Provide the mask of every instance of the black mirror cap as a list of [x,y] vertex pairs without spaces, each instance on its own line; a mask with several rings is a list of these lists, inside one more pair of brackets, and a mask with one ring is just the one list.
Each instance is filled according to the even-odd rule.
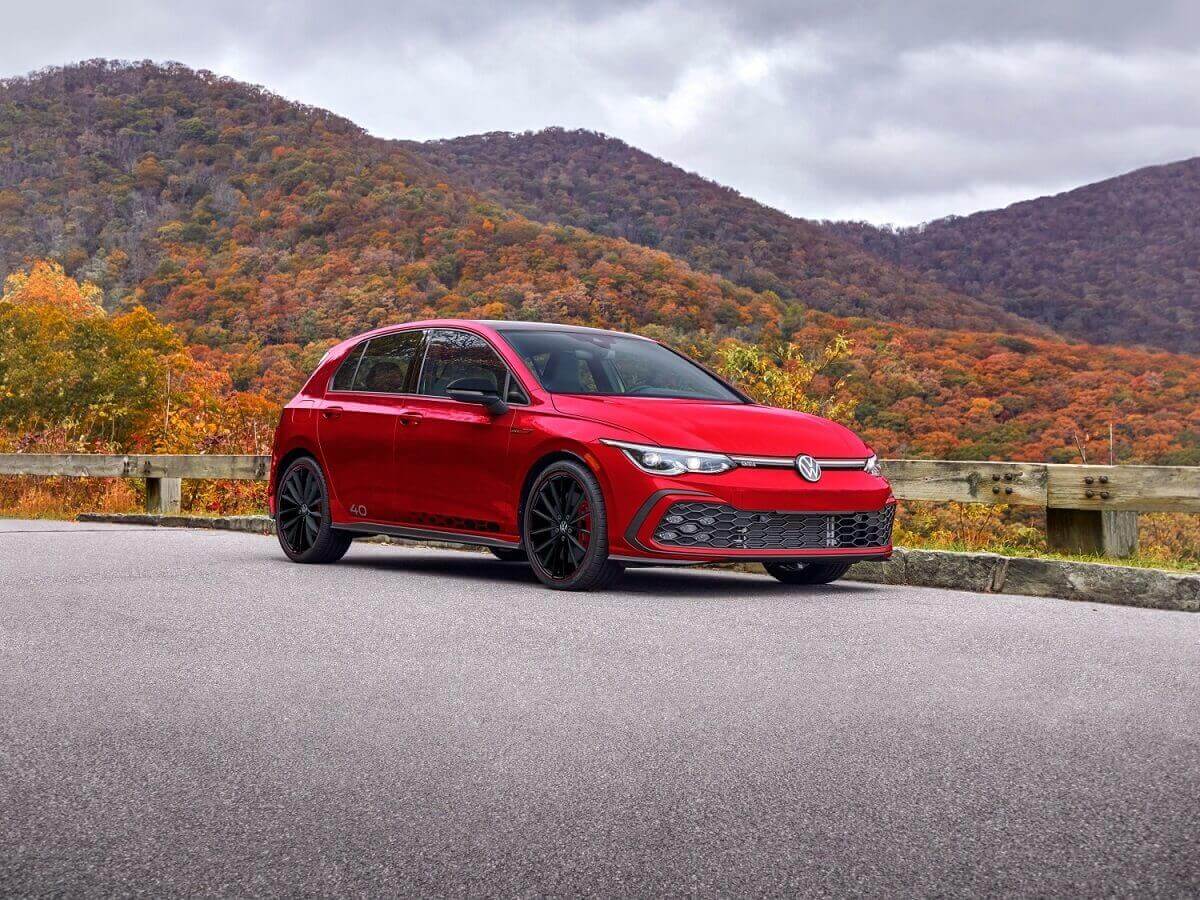
[[461,378],[448,385],[446,390],[447,396],[459,402],[481,405],[493,416],[498,416],[507,411],[508,405],[498,394],[489,380],[480,378]]

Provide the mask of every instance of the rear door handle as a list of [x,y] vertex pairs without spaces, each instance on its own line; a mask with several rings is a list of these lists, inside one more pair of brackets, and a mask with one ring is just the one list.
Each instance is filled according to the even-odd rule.
[[400,424],[406,426],[415,426],[420,424],[422,417],[422,415],[418,413],[406,413],[399,416]]
[[343,407],[339,406],[330,406],[322,409],[321,416],[325,419],[330,420],[339,418],[343,411]]

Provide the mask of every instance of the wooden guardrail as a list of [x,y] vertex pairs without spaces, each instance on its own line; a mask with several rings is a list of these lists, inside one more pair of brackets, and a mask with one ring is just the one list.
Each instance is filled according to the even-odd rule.
[[[1200,513],[1200,467],[1067,465],[1009,462],[918,460],[884,460],[884,471],[899,499],[911,500],[1032,506],[1046,509],[1049,546],[1065,552],[1128,556],[1137,548],[1137,513],[1150,511]],[[178,513],[183,479],[266,480],[271,457],[263,455],[134,455],[116,456],[77,454],[0,454],[0,475],[144,478],[147,486],[147,511],[154,513]]]

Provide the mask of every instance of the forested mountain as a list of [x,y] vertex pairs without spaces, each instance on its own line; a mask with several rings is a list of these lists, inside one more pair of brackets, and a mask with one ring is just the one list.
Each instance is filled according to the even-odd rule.
[[834,223],[831,230],[886,259],[911,268],[950,287],[1045,324],[1063,334],[1088,341],[1122,344],[1146,344],[1187,352],[1200,352],[1200,157],[1176,163],[1147,168],[1050,197],[1018,203],[1003,209],[938,220],[915,228],[889,230],[858,223]]
[[741,285],[839,315],[864,316],[927,327],[1034,332],[1032,324],[886,262],[833,235],[815,222],[794,218],[614,139],[592,132],[552,128],[536,133],[495,133],[408,145],[410,149],[457,180],[533,219],[576,226],[669,252],[702,270],[719,273]]
[[[842,334],[851,344],[823,373],[818,391],[836,390],[844,417],[886,454],[1071,460],[1115,429],[1117,459],[1200,464],[1200,367],[1194,357],[1066,343],[1051,335],[1004,333],[1002,315],[965,332],[883,322],[884,312],[914,293],[933,315],[965,316],[970,303],[886,265],[862,268],[865,250],[842,258],[837,242],[804,244],[797,253],[820,270],[798,291],[754,289],[697,269],[722,270],[720,246],[694,266],[666,253],[571,225],[536,223],[473,189],[461,168],[418,154],[414,145],[375,139],[337,115],[288,102],[259,88],[178,66],[95,61],[0,84],[0,275],[14,273],[0,300],[0,446],[84,448],[97,438],[118,439],[108,418],[83,428],[84,410],[68,405],[55,421],[34,418],[12,386],[37,384],[44,361],[28,348],[40,345],[60,369],[105,356],[82,345],[100,335],[137,356],[166,341],[138,305],[174,327],[186,348],[145,368],[124,448],[233,449],[220,422],[246,420],[241,410],[260,409],[247,389],[276,403],[289,395],[332,341],[379,324],[435,315],[567,321],[657,333],[715,365],[734,339],[750,346],[766,372],[785,371],[800,351],[817,354]],[[713,185],[676,200],[696,213],[694,237],[737,209],[703,206],[710,190],[747,214],[756,209],[750,250],[769,263],[789,241],[771,233],[769,212]],[[196,387],[186,432],[177,423],[183,369],[200,385],[220,384],[221,404],[205,411]],[[658,185],[649,169],[628,183],[627,209],[643,209],[637,184]],[[619,229],[599,218],[573,221],[616,234],[631,223],[612,207]],[[92,374],[63,372],[59,384],[98,385]],[[261,443],[260,415],[246,428],[245,450]],[[661,220],[674,232],[673,201],[661,201]],[[752,282],[766,269],[729,272]],[[94,301],[102,303],[112,321],[106,325]]]
[[70,274],[101,286],[108,307],[139,302],[178,327],[189,342],[223,352],[266,346],[245,379],[264,375],[281,391],[299,375],[291,366],[298,349],[376,325],[435,314],[541,318],[632,327],[654,322],[685,331],[719,328],[729,333],[756,334],[782,314],[780,301],[691,269],[663,253],[569,228],[536,224],[443,181],[405,147],[370,136],[345,119],[282,99],[258,88],[180,66],[95,61],[4,82],[0,89],[0,277],[36,257],[55,257]]

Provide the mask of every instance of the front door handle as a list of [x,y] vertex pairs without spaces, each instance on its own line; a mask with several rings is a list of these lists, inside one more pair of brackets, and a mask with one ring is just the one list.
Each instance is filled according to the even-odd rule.
[[321,414],[324,419],[330,420],[339,418],[343,411],[343,407],[339,406],[329,406],[324,408],[323,407]]
[[402,426],[415,426],[420,424],[423,415],[416,413],[407,413],[399,415],[399,420]]

